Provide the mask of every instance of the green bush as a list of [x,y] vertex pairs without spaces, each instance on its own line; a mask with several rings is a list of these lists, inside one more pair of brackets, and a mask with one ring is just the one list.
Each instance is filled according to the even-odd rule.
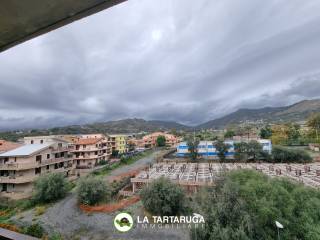
[[52,234],[49,238],[49,240],[63,240],[63,236],[62,238],[61,234],[57,233]]
[[215,187],[199,192],[196,197],[194,211],[203,215],[205,220],[205,227],[191,231],[191,238],[199,240],[216,239],[259,239],[270,240],[277,239],[277,230],[275,226],[275,221],[281,222],[284,226],[280,233],[282,239],[320,239],[320,215],[318,210],[320,207],[320,192],[302,185],[293,183],[284,179],[270,178],[263,174],[250,170],[232,171],[221,181],[217,183]]
[[165,136],[161,135],[159,135],[156,140],[157,146],[160,147],[164,147],[166,144],[166,140]]
[[274,146],[272,152],[272,158],[273,162],[280,163],[289,163],[293,162],[302,163],[312,162],[312,158],[306,151],[297,149],[290,149],[283,147],[278,146]]
[[105,165],[109,162],[105,160],[104,160],[100,160],[98,163],[98,165]]
[[125,178],[120,181],[115,181],[111,183],[110,190],[111,197],[115,197],[119,192],[120,190],[130,183],[130,177],[126,177],[128,178]]
[[44,236],[45,232],[42,226],[37,223],[35,224],[33,224],[25,228],[24,233],[26,234],[34,237],[41,238]]
[[102,201],[103,200],[109,200],[111,195],[110,191],[104,181],[100,179],[95,177],[90,176],[85,178],[79,180],[79,182],[77,192],[79,202],[86,205],[94,205]]
[[121,156],[120,161],[120,163],[125,165],[129,163],[130,160],[131,162],[131,157]]
[[40,177],[35,181],[34,186],[33,201],[37,203],[46,203],[54,201],[62,198],[66,195],[68,186],[68,183],[66,179],[63,174],[59,173],[55,173],[51,174],[48,174]]
[[147,186],[143,188],[140,194],[143,205],[146,210],[153,214],[157,215],[168,216],[172,216],[183,213],[187,210],[186,207],[186,200],[184,191],[181,187],[173,183],[169,180],[165,178],[161,178],[156,180]]

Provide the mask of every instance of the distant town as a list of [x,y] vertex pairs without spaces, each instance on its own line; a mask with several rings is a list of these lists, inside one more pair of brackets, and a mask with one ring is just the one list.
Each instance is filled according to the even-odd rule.
[[[82,211],[97,212],[95,205],[100,204],[111,212],[126,208],[140,200],[144,203],[143,196],[146,186],[166,179],[180,187],[188,194],[197,194],[205,187],[215,186],[220,180],[224,174],[235,171],[248,170],[263,174],[269,177],[286,179],[316,189],[320,189],[320,141],[319,137],[320,125],[320,115],[314,112],[302,123],[290,122],[286,123],[259,125],[248,122],[237,125],[233,124],[223,129],[217,130],[199,130],[189,131],[172,129],[167,131],[145,132],[126,134],[108,134],[104,133],[86,134],[64,134],[40,136],[36,135],[23,137],[14,142],[4,139],[0,140],[0,197],[4,202],[19,201],[27,201],[32,206],[39,210],[38,205],[47,202],[53,202],[64,197],[73,188],[77,189],[79,206]],[[98,186],[103,186],[112,183],[111,195],[108,195],[105,189],[101,189],[100,197],[93,195],[95,191],[100,191]],[[13,226],[24,224],[26,220],[22,221],[9,216],[10,222],[15,222]],[[107,195],[116,203],[110,205],[109,200],[105,201]],[[49,182],[54,182],[59,189],[55,189]],[[115,175],[111,173],[121,171]],[[44,228],[44,232],[50,233]],[[0,226],[6,227],[5,223]]]
[[[287,146],[288,150],[305,146],[306,151],[312,152],[312,161],[320,160],[319,152],[317,127],[310,121],[301,125],[294,123],[266,125],[260,128],[251,123],[242,124],[238,126],[234,126],[221,130],[206,130],[190,132],[176,131],[132,134],[86,134],[35,136],[24,137],[15,142],[0,140],[0,174],[1,178],[0,185],[0,196],[19,199],[31,196],[33,183],[41,176],[51,173],[63,173],[68,179],[74,180],[79,177],[87,175],[122,158],[133,156],[144,151],[160,147],[164,147],[170,152],[169,157],[171,162],[182,162],[182,159],[191,159],[195,163],[207,160],[212,163],[217,162],[234,163],[238,162],[277,161],[271,160],[273,151],[273,144],[275,145],[275,149],[279,151],[278,146]],[[280,163],[289,162],[289,159],[282,159]],[[310,185],[318,186],[317,181]],[[318,170],[316,176],[320,175]]]

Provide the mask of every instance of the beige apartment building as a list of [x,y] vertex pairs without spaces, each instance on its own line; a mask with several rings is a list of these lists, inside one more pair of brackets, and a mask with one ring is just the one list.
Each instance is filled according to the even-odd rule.
[[81,135],[78,139],[73,142],[71,151],[73,155],[73,165],[75,169],[75,172],[77,176],[85,175],[94,170],[94,169],[102,160],[106,161],[110,158],[112,149],[111,144],[108,140],[108,138],[101,134],[97,134],[95,135]]
[[63,141],[59,142],[45,143],[36,143],[24,145],[13,150],[0,154],[0,197],[7,197],[15,199],[19,199],[28,197],[32,194],[33,183],[39,176],[50,173],[62,173],[66,176],[70,176],[72,169],[72,157],[69,153],[69,145]]
[[[169,147],[175,147],[180,141],[180,139],[174,135],[162,132],[154,132],[143,137],[139,144],[143,144],[145,148],[146,146],[147,148],[151,147],[155,147],[157,144],[157,138],[160,136],[164,136],[166,140],[166,146]],[[141,147],[143,146],[138,146]]]

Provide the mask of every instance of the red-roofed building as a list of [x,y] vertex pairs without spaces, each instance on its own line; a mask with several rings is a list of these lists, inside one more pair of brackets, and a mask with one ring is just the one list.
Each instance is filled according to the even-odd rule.
[[96,136],[92,136],[84,135],[86,136],[81,136],[73,141],[73,148],[71,151],[73,154],[73,162],[75,171],[78,176],[87,174],[93,170],[101,161],[106,161],[110,158],[111,154],[111,146],[109,145],[108,138],[102,135]]
[[158,137],[160,136],[164,136],[166,140],[166,146],[170,147],[174,147],[181,141],[174,135],[162,132],[154,132],[154,133],[147,135],[142,138],[144,146],[147,147],[154,147],[158,144],[156,142]]

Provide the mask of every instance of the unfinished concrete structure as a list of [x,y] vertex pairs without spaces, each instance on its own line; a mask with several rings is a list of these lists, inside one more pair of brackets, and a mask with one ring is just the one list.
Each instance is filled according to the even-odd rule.
[[184,163],[172,164],[158,163],[151,166],[148,170],[140,172],[136,177],[131,179],[133,193],[141,189],[144,185],[149,183],[158,178],[163,177],[169,178],[172,181],[184,187],[191,192],[196,192],[199,186],[208,186],[213,185],[217,178],[218,178],[221,171],[218,165],[214,164],[200,163]]
[[258,163],[229,163],[225,164],[215,163],[158,163],[141,172],[138,175],[131,179],[132,187],[132,192],[135,193],[141,189],[145,185],[161,177],[165,177],[187,189],[190,192],[196,192],[199,187],[204,186],[211,186],[215,184],[216,180],[218,180],[223,173],[234,170],[245,169],[252,169],[266,174],[271,177],[286,177],[293,180],[314,188],[320,188],[320,163],[304,164],[280,164]]
[[39,144],[32,144],[24,145],[8,152],[0,154],[0,197],[7,197],[15,199],[25,198],[31,196],[34,181],[40,176],[49,173],[64,173],[66,177],[71,175],[72,165],[72,158],[69,153],[68,144],[61,142],[46,144],[47,143]]

